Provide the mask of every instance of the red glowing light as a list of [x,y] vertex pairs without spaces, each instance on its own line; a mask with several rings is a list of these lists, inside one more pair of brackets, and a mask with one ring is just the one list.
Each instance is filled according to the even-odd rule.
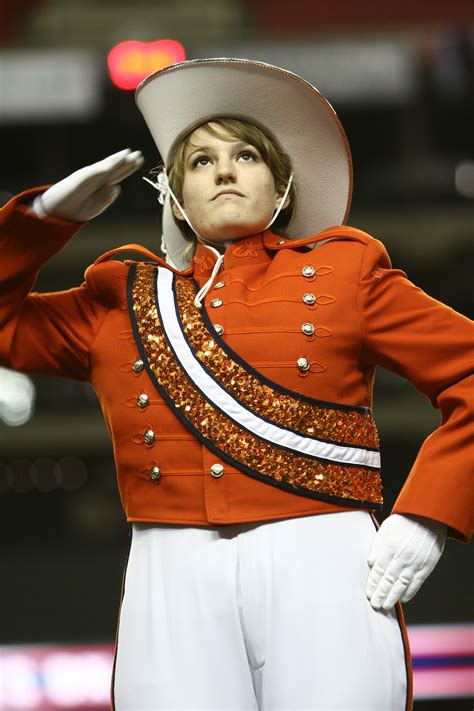
[[164,39],[151,42],[132,41],[124,41],[112,48],[107,57],[108,68],[113,84],[120,88],[127,90],[134,90],[143,79],[153,72],[184,60],[186,57],[183,45],[178,40]]

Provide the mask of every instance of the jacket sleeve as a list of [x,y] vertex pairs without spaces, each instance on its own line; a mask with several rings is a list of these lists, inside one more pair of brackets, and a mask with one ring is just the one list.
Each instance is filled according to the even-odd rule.
[[361,269],[358,307],[363,337],[362,361],[380,365],[408,379],[441,411],[441,424],[424,442],[408,477],[393,508],[392,513],[421,515],[441,522],[449,527],[451,536],[468,542],[474,526],[473,486],[474,474],[474,375],[474,329],[471,321],[428,295],[411,283],[403,272],[392,268],[384,246],[376,240],[369,240]]
[[0,212],[0,365],[28,372],[71,377],[82,380],[89,379],[89,355],[90,347],[107,313],[107,309],[92,298],[86,285],[60,292],[48,293],[30,293],[42,265],[61,249],[82,225],[49,218],[41,219],[29,212],[29,205],[37,193],[45,189],[39,188],[21,194],[9,202]]

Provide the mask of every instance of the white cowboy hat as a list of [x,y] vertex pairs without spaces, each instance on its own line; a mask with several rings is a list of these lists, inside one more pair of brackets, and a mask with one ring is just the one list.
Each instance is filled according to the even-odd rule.
[[[167,168],[175,148],[183,138],[199,125],[219,116],[236,117],[264,127],[272,133],[292,160],[294,177],[298,192],[297,207],[286,233],[292,239],[313,235],[331,226],[343,224],[348,216],[352,192],[352,162],[347,137],[332,106],[312,85],[293,73],[272,65],[247,59],[214,58],[185,61],[155,72],[142,81],[136,91],[136,102],[156,143],[159,152]],[[188,244],[173,218],[168,194],[165,201],[163,216],[163,237],[168,254],[179,269],[188,265],[181,253]]]

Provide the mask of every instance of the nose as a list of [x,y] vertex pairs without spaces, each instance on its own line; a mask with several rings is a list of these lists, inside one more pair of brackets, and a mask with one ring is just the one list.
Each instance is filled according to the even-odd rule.
[[234,183],[236,180],[235,166],[232,160],[227,158],[223,158],[215,163],[216,169],[215,177],[216,181],[216,184],[220,185],[221,184]]

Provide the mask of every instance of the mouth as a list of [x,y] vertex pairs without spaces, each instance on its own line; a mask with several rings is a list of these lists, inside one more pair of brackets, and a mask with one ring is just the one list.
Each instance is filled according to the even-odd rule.
[[240,197],[244,197],[244,196],[241,192],[231,189],[233,190],[225,190],[220,192],[211,199],[215,200],[219,197],[225,195],[235,195]]

